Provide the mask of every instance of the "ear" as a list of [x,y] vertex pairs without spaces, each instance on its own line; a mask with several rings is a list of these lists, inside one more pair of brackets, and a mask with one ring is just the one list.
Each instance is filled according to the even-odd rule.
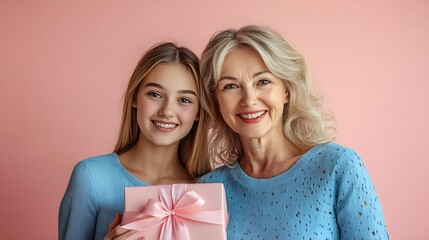
[[199,121],[199,111],[196,115],[196,116],[194,120],[195,121]]
[[131,105],[133,108],[137,108],[137,105],[135,100],[134,99]]
[[290,98],[289,93],[286,87],[283,89],[285,89],[285,93],[284,98],[285,96],[284,103],[285,104],[287,104],[289,101],[289,96]]

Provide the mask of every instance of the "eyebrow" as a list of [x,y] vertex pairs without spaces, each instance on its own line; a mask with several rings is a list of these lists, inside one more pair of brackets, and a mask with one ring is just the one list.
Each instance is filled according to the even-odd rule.
[[[153,87],[158,88],[164,90],[166,90],[163,86],[157,83],[150,82],[148,83],[144,86],[145,88],[148,87]],[[197,96],[197,94],[192,90],[179,90],[178,93],[185,94],[191,94]]]
[[[266,73],[273,74],[268,70],[263,70],[265,71],[261,71],[253,74],[252,77],[253,78],[254,78]],[[225,77],[221,77],[218,81],[225,80],[237,80],[237,78],[230,76],[223,76]]]
[[272,74],[269,70],[263,70],[265,71],[261,71],[254,74],[251,76],[254,78],[263,74],[267,73]]

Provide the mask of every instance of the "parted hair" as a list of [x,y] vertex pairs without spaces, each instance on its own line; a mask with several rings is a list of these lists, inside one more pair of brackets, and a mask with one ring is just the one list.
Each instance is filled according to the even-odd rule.
[[[133,147],[139,139],[140,131],[137,120],[137,114],[136,109],[132,105],[136,98],[141,83],[153,68],[159,64],[175,62],[182,64],[188,68],[194,77],[196,84],[199,98],[203,87],[199,75],[199,58],[190,50],[184,47],[180,47],[176,44],[172,42],[166,42],[157,44],[144,53],[137,64],[131,77],[124,95],[123,111],[120,129],[118,139],[114,151],[118,154],[124,153]],[[192,177],[197,178],[206,173],[212,169],[207,152],[207,140],[206,113],[200,104],[199,108],[198,119],[194,124],[187,136],[180,140],[178,152],[180,159]]]
[[200,71],[204,86],[203,96],[201,101],[203,106],[207,111],[210,128],[209,141],[211,146],[209,152],[211,157],[224,164],[231,165],[243,155],[243,150],[238,135],[226,123],[223,119],[217,101],[217,82],[220,76],[225,58],[229,53],[238,48],[248,47],[254,49],[261,57],[270,72],[282,81],[289,94],[289,102],[285,105],[283,117],[284,129],[284,136],[300,149],[307,150],[314,146],[334,140],[333,116],[324,108],[322,98],[314,95],[311,76],[303,56],[291,43],[279,34],[268,27],[253,25],[248,25],[237,29],[227,29],[216,33],[209,41],[202,54],[200,67]]

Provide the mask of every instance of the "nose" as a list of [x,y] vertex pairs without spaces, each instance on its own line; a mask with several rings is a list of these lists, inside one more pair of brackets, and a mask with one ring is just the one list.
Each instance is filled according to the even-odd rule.
[[243,88],[242,91],[241,102],[240,102],[242,106],[252,106],[257,104],[258,100],[257,95],[257,91],[255,88],[251,87],[245,87],[247,88]]
[[174,116],[174,104],[172,100],[166,100],[162,105],[158,113],[161,117],[170,118]]

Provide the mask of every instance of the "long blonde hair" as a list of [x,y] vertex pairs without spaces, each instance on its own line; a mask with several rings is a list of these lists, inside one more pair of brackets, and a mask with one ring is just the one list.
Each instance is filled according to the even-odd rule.
[[289,94],[289,101],[285,106],[283,119],[285,137],[300,149],[307,150],[313,146],[334,140],[333,128],[330,124],[334,117],[324,110],[321,98],[313,95],[312,80],[303,55],[289,42],[280,35],[269,28],[261,26],[249,25],[236,30],[228,29],[217,33],[211,38],[202,54],[200,67],[201,77],[204,83],[204,95],[201,103],[208,113],[211,124],[211,132],[209,139],[211,146],[209,150],[211,157],[227,165],[231,165],[244,154],[238,134],[231,130],[222,118],[217,101],[216,87],[226,55],[239,47],[249,47],[255,50],[261,57],[271,73],[282,80]]
[[[184,47],[180,47],[174,43],[170,42],[166,42],[154,46],[145,53],[139,61],[129,81],[128,86],[124,95],[124,101],[121,125],[117,142],[114,151],[118,154],[124,153],[133,147],[139,139],[140,131],[137,121],[137,116],[136,109],[132,106],[137,94],[141,83],[144,79],[155,66],[161,63],[176,62],[184,65],[191,71],[195,80],[197,86],[198,96],[200,98],[203,86],[202,86],[199,75],[199,58],[190,50]],[[192,177],[196,178],[206,173],[212,169],[207,152],[207,140],[206,113],[200,103],[198,119],[194,124],[188,135],[180,141],[178,153],[180,159]]]

